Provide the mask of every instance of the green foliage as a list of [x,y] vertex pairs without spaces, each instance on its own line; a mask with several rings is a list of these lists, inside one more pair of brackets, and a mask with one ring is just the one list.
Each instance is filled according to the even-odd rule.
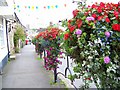
[[17,46],[15,49],[15,53],[19,53],[20,50]]
[[62,20],[62,27],[66,27],[67,25],[67,21],[66,20]]
[[25,35],[24,30],[21,26],[17,26],[16,29],[16,31],[17,37],[23,41],[25,41]]
[[14,34],[14,44],[16,48],[17,46],[19,38],[20,39],[23,41],[25,41],[26,36],[25,35],[24,30],[21,26],[17,25],[16,28],[16,32]]
[[35,45],[37,41],[37,39],[35,38],[33,38],[32,41],[33,44]]
[[42,60],[42,58],[38,57],[37,56],[37,60]]

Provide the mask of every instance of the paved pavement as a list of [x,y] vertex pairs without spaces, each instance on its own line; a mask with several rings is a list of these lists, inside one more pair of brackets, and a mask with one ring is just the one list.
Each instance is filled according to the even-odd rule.
[[0,74],[0,90],[2,89],[2,76]]
[[44,67],[43,68],[44,62],[43,64],[42,60],[37,60],[37,54],[35,52],[34,45],[26,45],[22,50],[21,48],[21,52],[17,54],[16,55],[16,60],[12,60],[9,62],[8,63],[5,67],[3,71],[2,80],[2,88],[63,88],[66,86],[62,84],[51,84],[53,81],[53,73],[50,71],[46,71]]

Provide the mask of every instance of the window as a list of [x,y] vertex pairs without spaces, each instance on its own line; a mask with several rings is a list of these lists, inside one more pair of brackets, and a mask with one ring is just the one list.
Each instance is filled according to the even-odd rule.
[[3,25],[0,24],[0,49],[3,48],[4,44],[4,34]]

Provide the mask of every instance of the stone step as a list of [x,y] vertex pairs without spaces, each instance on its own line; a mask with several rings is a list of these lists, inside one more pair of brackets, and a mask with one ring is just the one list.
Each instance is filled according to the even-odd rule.
[[15,60],[16,59],[16,55],[10,55],[10,60]]

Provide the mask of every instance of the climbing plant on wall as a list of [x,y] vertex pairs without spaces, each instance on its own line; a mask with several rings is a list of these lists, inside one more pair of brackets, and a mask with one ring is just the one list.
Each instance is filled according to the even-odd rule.
[[19,26],[21,25],[16,25],[16,32],[14,34],[14,40],[15,52],[18,52],[18,46],[19,40],[20,38],[22,42],[25,41],[25,36],[26,38],[25,33],[23,27]]

